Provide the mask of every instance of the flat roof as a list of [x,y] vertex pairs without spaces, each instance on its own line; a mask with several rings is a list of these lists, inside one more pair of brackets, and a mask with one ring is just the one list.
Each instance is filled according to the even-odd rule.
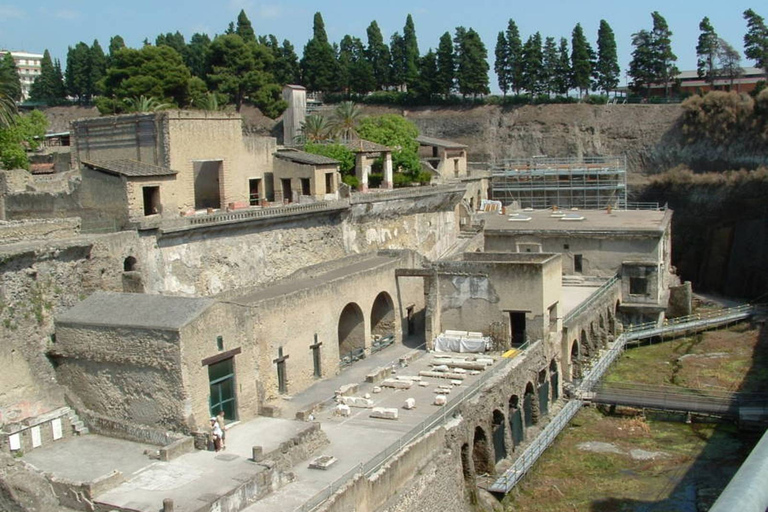
[[671,210],[623,210],[613,209],[610,214],[605,210],[526,210],[508,211],[506,215],[487,213],[482,217],[485,222],[485,231],[528,233],[533,232],[619,232],[637,233],[648,232],[660,233],[666,230],[671,216]]
[[581,284],[574,286],[563,285],[561,288],[560,307],[559,315],[564,318],[571,312],[587,301],[602,285],[602,283],[592,285],[590,284]]
[[342,141],[341,144],[350,150],[356,153],[379,152],[377,153],[386,152],[391,152],[392,149],[384,145],[362,139]]
[[130,159],[118,159],[109,161],[97,160],[81,160],[82,164],[95,170],[105,172],[109,174],[131,177],[168,176],[177,174],[177,171],[171,170],[170,168],[158,166]]
[[339,161],[329,157],[299,150],[284,150],[274,153],[274,156],[281,159],[288,160],[298,163],[310,165],[339,165]]
[[327,284],[335,280],[349,277],[354,274],[374,269],[380,266],[396,262],[398,257],[375,255],[357,262],[327,271],[316,276],[292,280],[290,277],[277,284],[263,288],[232,296],[225,302],[231,302],[251,304],[314,288]]
[[420,145],[440,147],[451,149],[462,149],[467,148],[467,145],[452,141],[428,136],[419,135],[416,140]]
[[72,325],[108,327],[129,327],[149,329],[177,331],[196,318],[216,302],[214,299],[131,293],[97,292],[55,318],[58,325]]

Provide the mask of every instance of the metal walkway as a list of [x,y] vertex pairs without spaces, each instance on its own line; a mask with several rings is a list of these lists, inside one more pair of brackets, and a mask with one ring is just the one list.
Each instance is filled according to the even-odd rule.
[[[611,347],[588,372],[577,389],[577,396],[588,396],[608,369],[623,352],[628,342],[637,341],[654,337],[667,337],[700,332],[737,322],[749,318],[754,314],[755,309],[751,304],[701,315],[692,315],[668,321],[660,325],[655,323],[631,326],[614,341]],[[578,411],[584,402],[579,398],[570,401],[550,422],[514,462],[488,489],[491,492],[502,495],[506,494],[520,481]]]

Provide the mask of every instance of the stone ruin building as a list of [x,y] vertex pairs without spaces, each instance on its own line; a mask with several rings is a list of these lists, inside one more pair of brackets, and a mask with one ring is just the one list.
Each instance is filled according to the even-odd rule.
[[[670,209],[528,210],[484,211],[490,175],[468,168],[465,145],[421,136],[422,155],[435,177],[430,186],[391,190],[391,163],[381,189],[342,193],[337,161],[278,146],[274,138],[243,135],[239,115],[174,111],[80,120],[72,124],[72,172],[41,181],[9,171],[2,178],[3,345],[0,354],[8,370],[0,380],[0,451],[18,455],[30,465],[17,469],[45,479],[59,504],[79,510],[159,510],[238,510],[279,499],[285,507],[322,506],[324,510],[379,510],[394,499],[406,504],[396,510],[444,510],[445,499],[467,504],[482,474],[493,474],[545,425],[550,410],[562,402],[564,384],[576,380],[626,323],[659,320],[684,310],[690,288],[678,284],[670,260]],[[41,465],[34,455],[74,437],[86,442],[97,435],[153,446],[160,461],[149,472],[175,464],[177,483],[166,488],[142,484],[122,470],[81,481]],[[439,389],[453,416],[443,418],[421,378],[400,375],[434,358],[455,369]],[[251,443],[245,456],[236,445],[225,455],[206,454],[210,417],[223,410],[234,442]],[[302,473],[314,456],[314,466],[339,462],[350,484],[331,492]],[[202,455],[231,463],[232,478],[214,489],[205,486],[205,471],[189,458]],[[434,351],[439,339],[453,339],[461,346],[484,344],[489,354],[453,360]],[[365,396],[346,378],[371,361],[385,361],[389,353],[399,363],[368,368],[362,379],[382,393]],[[338,420],[327,401],[336,391],[338,403],[374,411],[366,421]],[[366,178],[373,156],[389,156],[388,148],[358,140],[359,175]],[[375,406],[404,398],[404,389],[429,396],[402,410]],[[406,426],[422,423],[434,428],[406,434]],[[264,436],[268,430],[280,440],[271,451]],[[429,367],[424,375],[440,379]]]

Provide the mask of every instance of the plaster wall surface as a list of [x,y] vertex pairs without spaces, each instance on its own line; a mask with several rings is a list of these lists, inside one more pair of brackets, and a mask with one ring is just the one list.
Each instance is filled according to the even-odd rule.
[[[290,161],[282,158],[274,158],[274,176],[276,189],[281,190],[283,198],[294,200],[285,196],[285,190],[282,190],[282,179],[291,179],[291,188],[293,193],[302,195],[301,179],[310,179],[310,196],[316,199],[324,199],[327,194],[332,194],[336,192],[340,180],[338,172],[338,165],[308,165]],[[332,174],[331,181],[331,190],[326,193],[326,174]]]

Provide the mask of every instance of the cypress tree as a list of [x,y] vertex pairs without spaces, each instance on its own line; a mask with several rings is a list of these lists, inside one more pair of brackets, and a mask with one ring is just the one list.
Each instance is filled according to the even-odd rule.
[[611,90],[615,90],[619,83],[620,71],[617,54],[617,50],[614,32],[606,20],[601,20],[599,26],[597,44],[598,51],[595,69],[596,85],[599,90],[603,90],[607,95]]
[[401,90],[406,81],[406,71],[405,54],[404,39],[397,31],[391,36],[390,43],[390,56],[391,60],[390,77],[391,84]]
[[376,89],[383,89],[390,84],[390,74],[391,58],[389,49],[385,43],[380,28],[375,20],[367,27],[367,40],[366,57],[372,68],[376,83]]
[[246,43],[252,42],[256,42],[256,36],[253,27],[244,10],[241,9],[240,13],[238,15],[236,24],[235,33],[241,37]]
[[89,70],[88,95],[92,97],[99,93],[99,83],[105,75],[107,64],[106,57],[98,41],[99,40],[94,40],[89,52]]
[[555,81],[558,71],[559,55],[557,46],[554,37],[546,37],[543,47],[543,53],[542,80],[543,89],[549,97],[556,89],[556,85]]
[[404,55],[404,70],[405,84],[409,89],[415,86],[419,78],[419,50],[415,27],[412,16],[408,13],[403,33]]
[[554,94],[564,95],[568,94],[572,80],[572,74],[570,62],[568,43],[567,38],[561,37],[558,50],[558,55],[554,75],[552,78],[552,86]]
[[440,88],[438,82],[438,74],[437,55],[431,48],[419,61],[419,78],[415,87],[417,94],[423,97],[428,98],[436,94],[440,94]]
[[20,77],[14,60],[10,52],[0,57],[0,81],[4,86],[3,92],[13,101],[20,101],[22,97],[22,91]]
[[748,29],[744,37],[744,45],[746,57],[755,61],[756,67],[761,68],[768,73],[768,28],[765,23],[764,18],[760,16],[751,9],[747,9],[743,14],[745,20],[747,21]]
[[543,76],[544,72],[543,65],[542,40],[538,31],[534,35],[530,36],[523,47],[522,70],[523,77],[522,88],[530,93],[532,101],[544,89],[543,84]]
[[436,55],[437,75],[437,85],[439,93],[447,97],[451,94],[454,88],[456,69],[456,65],[452,38],[449,32],[445,32],[440,38],[438,48]]
[[35,80],[31,88],[30,95],[30,99],[34,101],[44,102],[49,105],[59,104],[65,100],[65,91],[60,69],[57,72],[56,67],[50,56],[49,52],[46,48],[41,61],[41,73]]
[[331,91],[334,87],[334,78],[338,75],[336,56],[333,48],[328,41],[321,14],[318,12],[314,14],[313,37],[305,46],[301,66],[304,85],[311,91]]
[[456,79],[459,92],[464,96],[470,95],[489,94],[488,77],[489,66],[487,60],[487,51],[478,33],[471,28],[467,30],[463,27],[457,27],[454,41],[456,56]]
[[509,19],[506,36],[508,51],[508,75],[511,89],[517,94],[519,94],[523,78],[522,56],[523,52],[523,47],[522,42],[517,25],[512,19]]
[[572,33],[571,54],[571,62],[573,86],[579,90],[580,96],[582,96],[590,89],[592,72],[592,58],[593,52],[585,36],[581,25],[577,23]]
[[650,90],[650,85],[656,81],[656,75],[654,67],[653,48],[653,38],[651,33],[646,30],[642,30],[632,35],[632,44],[634,47],[628,73],[632,78],[631,88],[637,93],[644,91],[647,98]]
[[497,76],[497,83],[503,94],[506,98],[507,93],[510,88],[511,82],[509,70],[509,48],[507,40],[503,31],[500,31],[497,36],[497,40],[494,55],[495,53],[494,70]]
[[669,97],[671,82],[679,72],[674,63],[677,59],[676,55],[672,52],[671,41],[672,32],[665,19],[657,10],[652,13],[653,23],[653,28],[651,33],[653,68],[656,82],[665,84],[665,96]]
[[704,17],[699,24],[700,33],[698,39],[696,48],[697,58],[697,75],[701,78],[706,80],[713,87],[716,76],[716,60],[718,52],[719,42],[718,36],[710,22],[709,17]]

